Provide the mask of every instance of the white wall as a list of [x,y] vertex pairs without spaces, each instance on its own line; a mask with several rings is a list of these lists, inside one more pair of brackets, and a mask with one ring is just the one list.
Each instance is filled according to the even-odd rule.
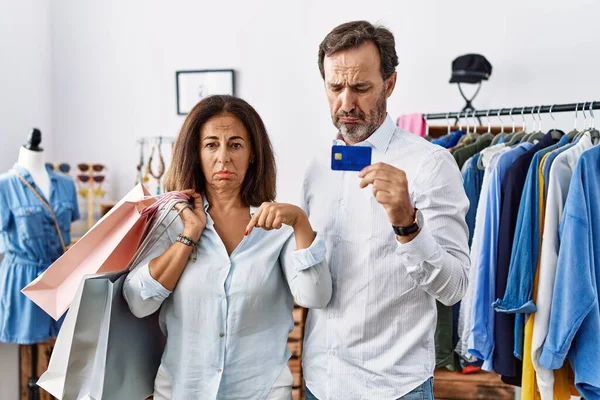
[[[49,157],[52,151],[51,66],[50,12],[48,0],[0,0],[0,173],[7,171],[16,162],[20,145],[25,143],[32,127],[38,127],[42,132],[42,146]],[[18,382],[19,378],[18,353],[18,345],[0,343],[0,397],[4,399],[17,399],[19,394]]]
[[[56,158],[69,161],[93,160],[106,162],[111,168],[116,191],[121,195],[133,184],[137,155],[134,140],[141,135],[175,135],[184,119],[175,113],[175,69],[234,68],[238,73],[237,93],[256,107],[266,122],[279,158],[279,199],[290,200],[296,197],[304,159],[309,156],[314,141],[329,141],[333,131],[316,62],[317,48],[324,35],[339,23],[358,18],[382,22],[395,32],[400,60],[398,86],[389,103],[389,111],[394,116],[407,112],[442,112],[461,109],[463,103],[456,86],[448,83],[451,61],[458,55],[469,52],[481,52],[494,66],[491,80],[486,82],[475,105],[479,108],[558,103],[599,99],[600,63],[596,42],[600,2],[589,0],[563,1],[559,0],[499,1],[463,0],[459,1],[429,0],[425,1],[371,0],[283,2],[272,0],[214,2],[186,1],[119,1],[85,2],[66,0],[53,4],[53,97]],[[565,130],[571,128],[571,116],[560,119]]]
[[38,127],[42,132],[42,146],[49,155],[52,151],[51,69],[50,13],[48,0],[0,0],[0,137],[2,141],[0,148],[0,173],[6,171],[16,162],[20,145],[25,143],[32,127]]

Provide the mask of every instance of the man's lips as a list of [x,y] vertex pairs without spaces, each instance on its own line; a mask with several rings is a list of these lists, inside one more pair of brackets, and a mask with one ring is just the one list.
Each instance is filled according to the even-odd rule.
[[356,123],[360,122],[360,119],[354,118],[341,118],[338,120],[342,123]]

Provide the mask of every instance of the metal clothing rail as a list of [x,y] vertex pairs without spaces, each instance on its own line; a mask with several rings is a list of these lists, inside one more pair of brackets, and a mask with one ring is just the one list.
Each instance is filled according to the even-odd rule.
[[576,112],[580,111],[585,112],[591,110],[600,110],[600,101],[594,101],[590,102],[575,103],[567,104],[545,105],[536,106],[493,109],[485,110],[437,113],[424,114],[423,117],[426,120],[434,120],[458,118],[471,117],[495,117],[499,116],[536,114],[562,112]]

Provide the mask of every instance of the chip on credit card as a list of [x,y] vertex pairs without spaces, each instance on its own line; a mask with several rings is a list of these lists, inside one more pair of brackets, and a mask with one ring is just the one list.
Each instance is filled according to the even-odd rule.
[[332,170],[349,171],[360,171],[371,164],[372,148],[367,146],[342,146],[334,145],[332,148],[332,155],[331,166]]

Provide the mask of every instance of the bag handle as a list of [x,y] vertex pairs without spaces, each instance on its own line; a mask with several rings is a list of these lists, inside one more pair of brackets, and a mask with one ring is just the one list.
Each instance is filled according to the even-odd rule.
[[56,216],[50,205],[29,182],[14,169],[11,171],[16,174],[17,177],[21,180],[23,184],[27,186],[40,201],[45,207],[49,212],[53,219],[56,230],[62,247],[63,253],[67,251],[67,247],[66,247],[58,221]]
[[[162,236],[175,221],[184,210],[190,206],[187,204],[187,200],[183,200],[179,198],[173,198],[168,201],[153,217],[153,221],[150,228],[127,266],[125,270],[129,270],[134,266],[144,257],[149,248],[155,245]],[[159,228],[163,221],[165,221],[170,212],[178,203],[186,203],[186,207],[181,208],[176,214],[174,218],[169,221],[164,230],[151,241],[151,239]]]

